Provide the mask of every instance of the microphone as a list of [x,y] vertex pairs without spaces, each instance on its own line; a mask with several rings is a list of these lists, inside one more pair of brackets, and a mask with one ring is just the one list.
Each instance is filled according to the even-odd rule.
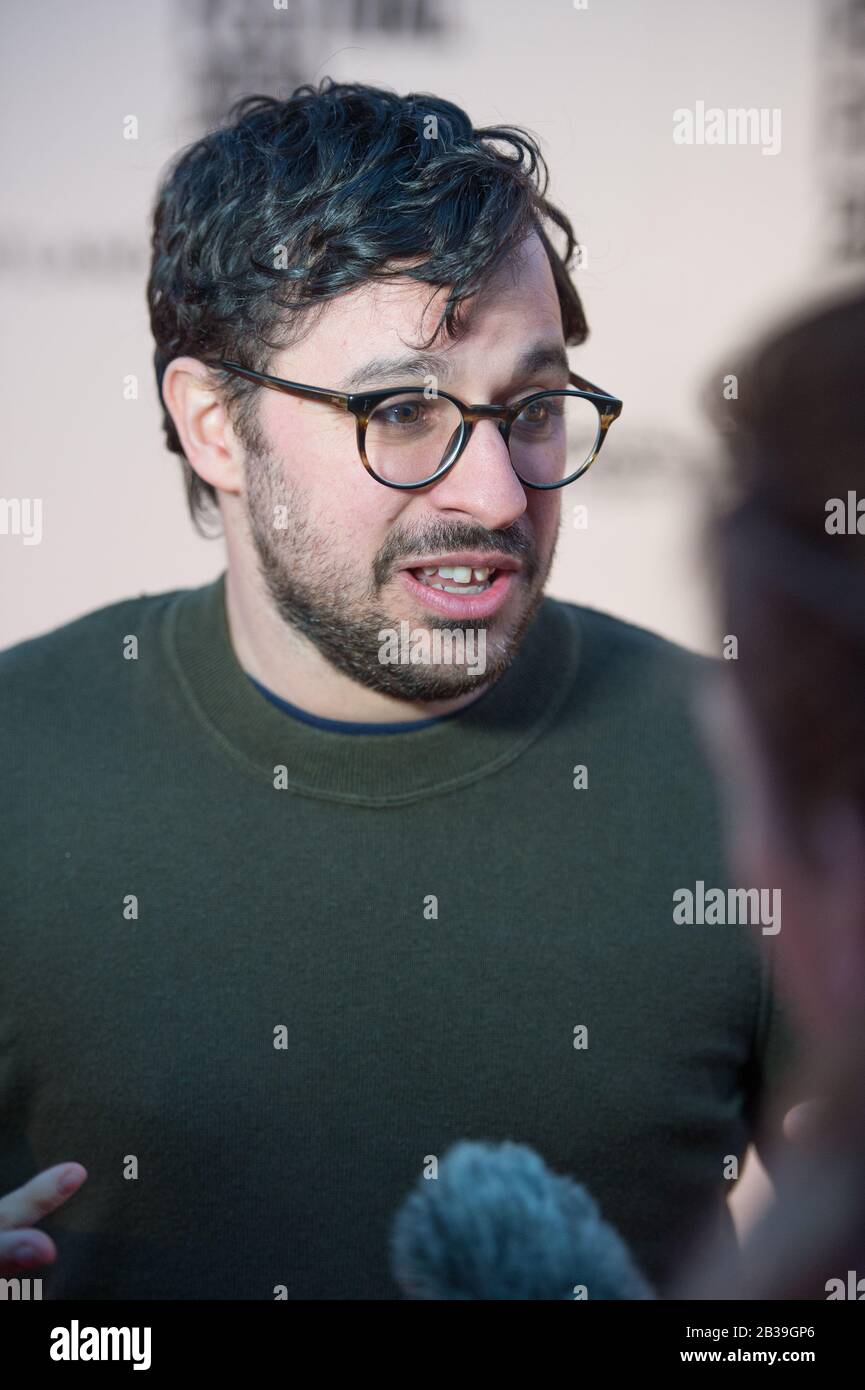
[[390,1235],[391,1273],[408,1298],[444,1300],[562,1300],[583,1299],[648,1300],[658,1297],[637,1267],[623,1238],[601,1215],[600,1208],[583,1185],[552,1172],[533,1148],[508,1141],[498,1145],[464,1141],[451,1148],[441,1160],[437,1179],[421,1179],[397,1211]]

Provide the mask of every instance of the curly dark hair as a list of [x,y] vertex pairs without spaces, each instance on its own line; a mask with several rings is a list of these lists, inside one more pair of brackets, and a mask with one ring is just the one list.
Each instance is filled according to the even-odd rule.
[[[207,363],[240,438],[253,439],[257,394],[255,385],[211,365],[219,357],[240,361],[255,370],[267,371],[273,353],[303,336],[326,301],[366,281],[404,275],[450,292],[429,344],[443,328],[453,337],[460,327],[460,304],[482,287],[499,264],[534,230],[540,236],[551,264],[561,308],[565,342],[579,345],[589,333],[582,307],[568,270],[577,242],[569,219],[545,198],[549,172],[535,138],[517,126],[474,128],[467,114],[451,102],[425,93],[400,96],[390,90],[323,79],[317,87],[304,83],[286,100],[254,94],[235,102],[223,124],[180,152],[163,175],[153,212],[152,257],[147,289],[158,392],[169,361],[187,354]],[[217,495],[187,463],[176,428],[163,402],[163,425],[168,449],[182,457],[190,513],[198,528]],[[545,225],[551,223],[565,236],[561,253],[555,248]],[[407,269],[389,265],[395,258],[426,258]]]

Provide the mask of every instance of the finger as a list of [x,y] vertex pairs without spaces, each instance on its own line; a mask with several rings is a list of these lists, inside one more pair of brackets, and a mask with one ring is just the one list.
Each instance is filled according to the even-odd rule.
[[80,1163],[64,1163],[52,1167],[38,1174],[22,1186],[0,1199],[0,1231],[7,1231],[35,1224],[67,1201],[86,1179],[87,1172]]
[[57,1256],[56,1245],[43,1231],[25,1228],[0,1234],[0,1276],[5,1277],[17,1275],[24,1271],[41,1267],[54,1262]]

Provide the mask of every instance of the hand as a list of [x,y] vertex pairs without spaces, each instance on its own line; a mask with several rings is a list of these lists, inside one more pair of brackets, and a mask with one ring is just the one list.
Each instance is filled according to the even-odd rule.
[[42,1171],[22,1186],[0,1199],[0,1277],[15,1276],[22,1271],[53,1263],[57,1255],[55,1244],[46,1233],[32,1228],[34,1223],[44,1218],[68,1200],[87,1178],[87,1171],[78,1163],[62,1163]]

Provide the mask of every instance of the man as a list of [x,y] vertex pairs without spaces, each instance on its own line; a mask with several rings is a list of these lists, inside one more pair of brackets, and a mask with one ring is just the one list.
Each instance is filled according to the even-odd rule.
[[[563,491],[592,461],[621,403],[569,371],[566,349],[588,333],[566,266],[575,244],[569,221],[543,198],[546,173],[534,142],[517,130],[480,131],[450,102],[325,81],[284,101],[251,97],[168,170],[156,204],[149,295],[167,443],[182,459],[193,516],[217,504],[227,543],[227,572],[215,585],[118,603],[4,654],[3,975],[0,991],[0,1192],[53,1164],[83,1163],[88,1181],[31,1239],[42,1243],[46,1297],[397,1298],[387,1259],[391,1217],[405,1195],[459,1139],[520,1140],[587,1185],[651,1279],[663,1284],[704,1222],[732,1226],[724,1203],[747,1143],[775,1137],[789,1041],[750,931],[740,925],[682,925],[673,914],[681,888],[724,883],[715,803],[689,712],[689,687],[707,662],[605,614],[545,598]],[[18,1232],[37,1219],[20,1193],[1,1223]],[[565,233],[563,258],[544,227]]]

